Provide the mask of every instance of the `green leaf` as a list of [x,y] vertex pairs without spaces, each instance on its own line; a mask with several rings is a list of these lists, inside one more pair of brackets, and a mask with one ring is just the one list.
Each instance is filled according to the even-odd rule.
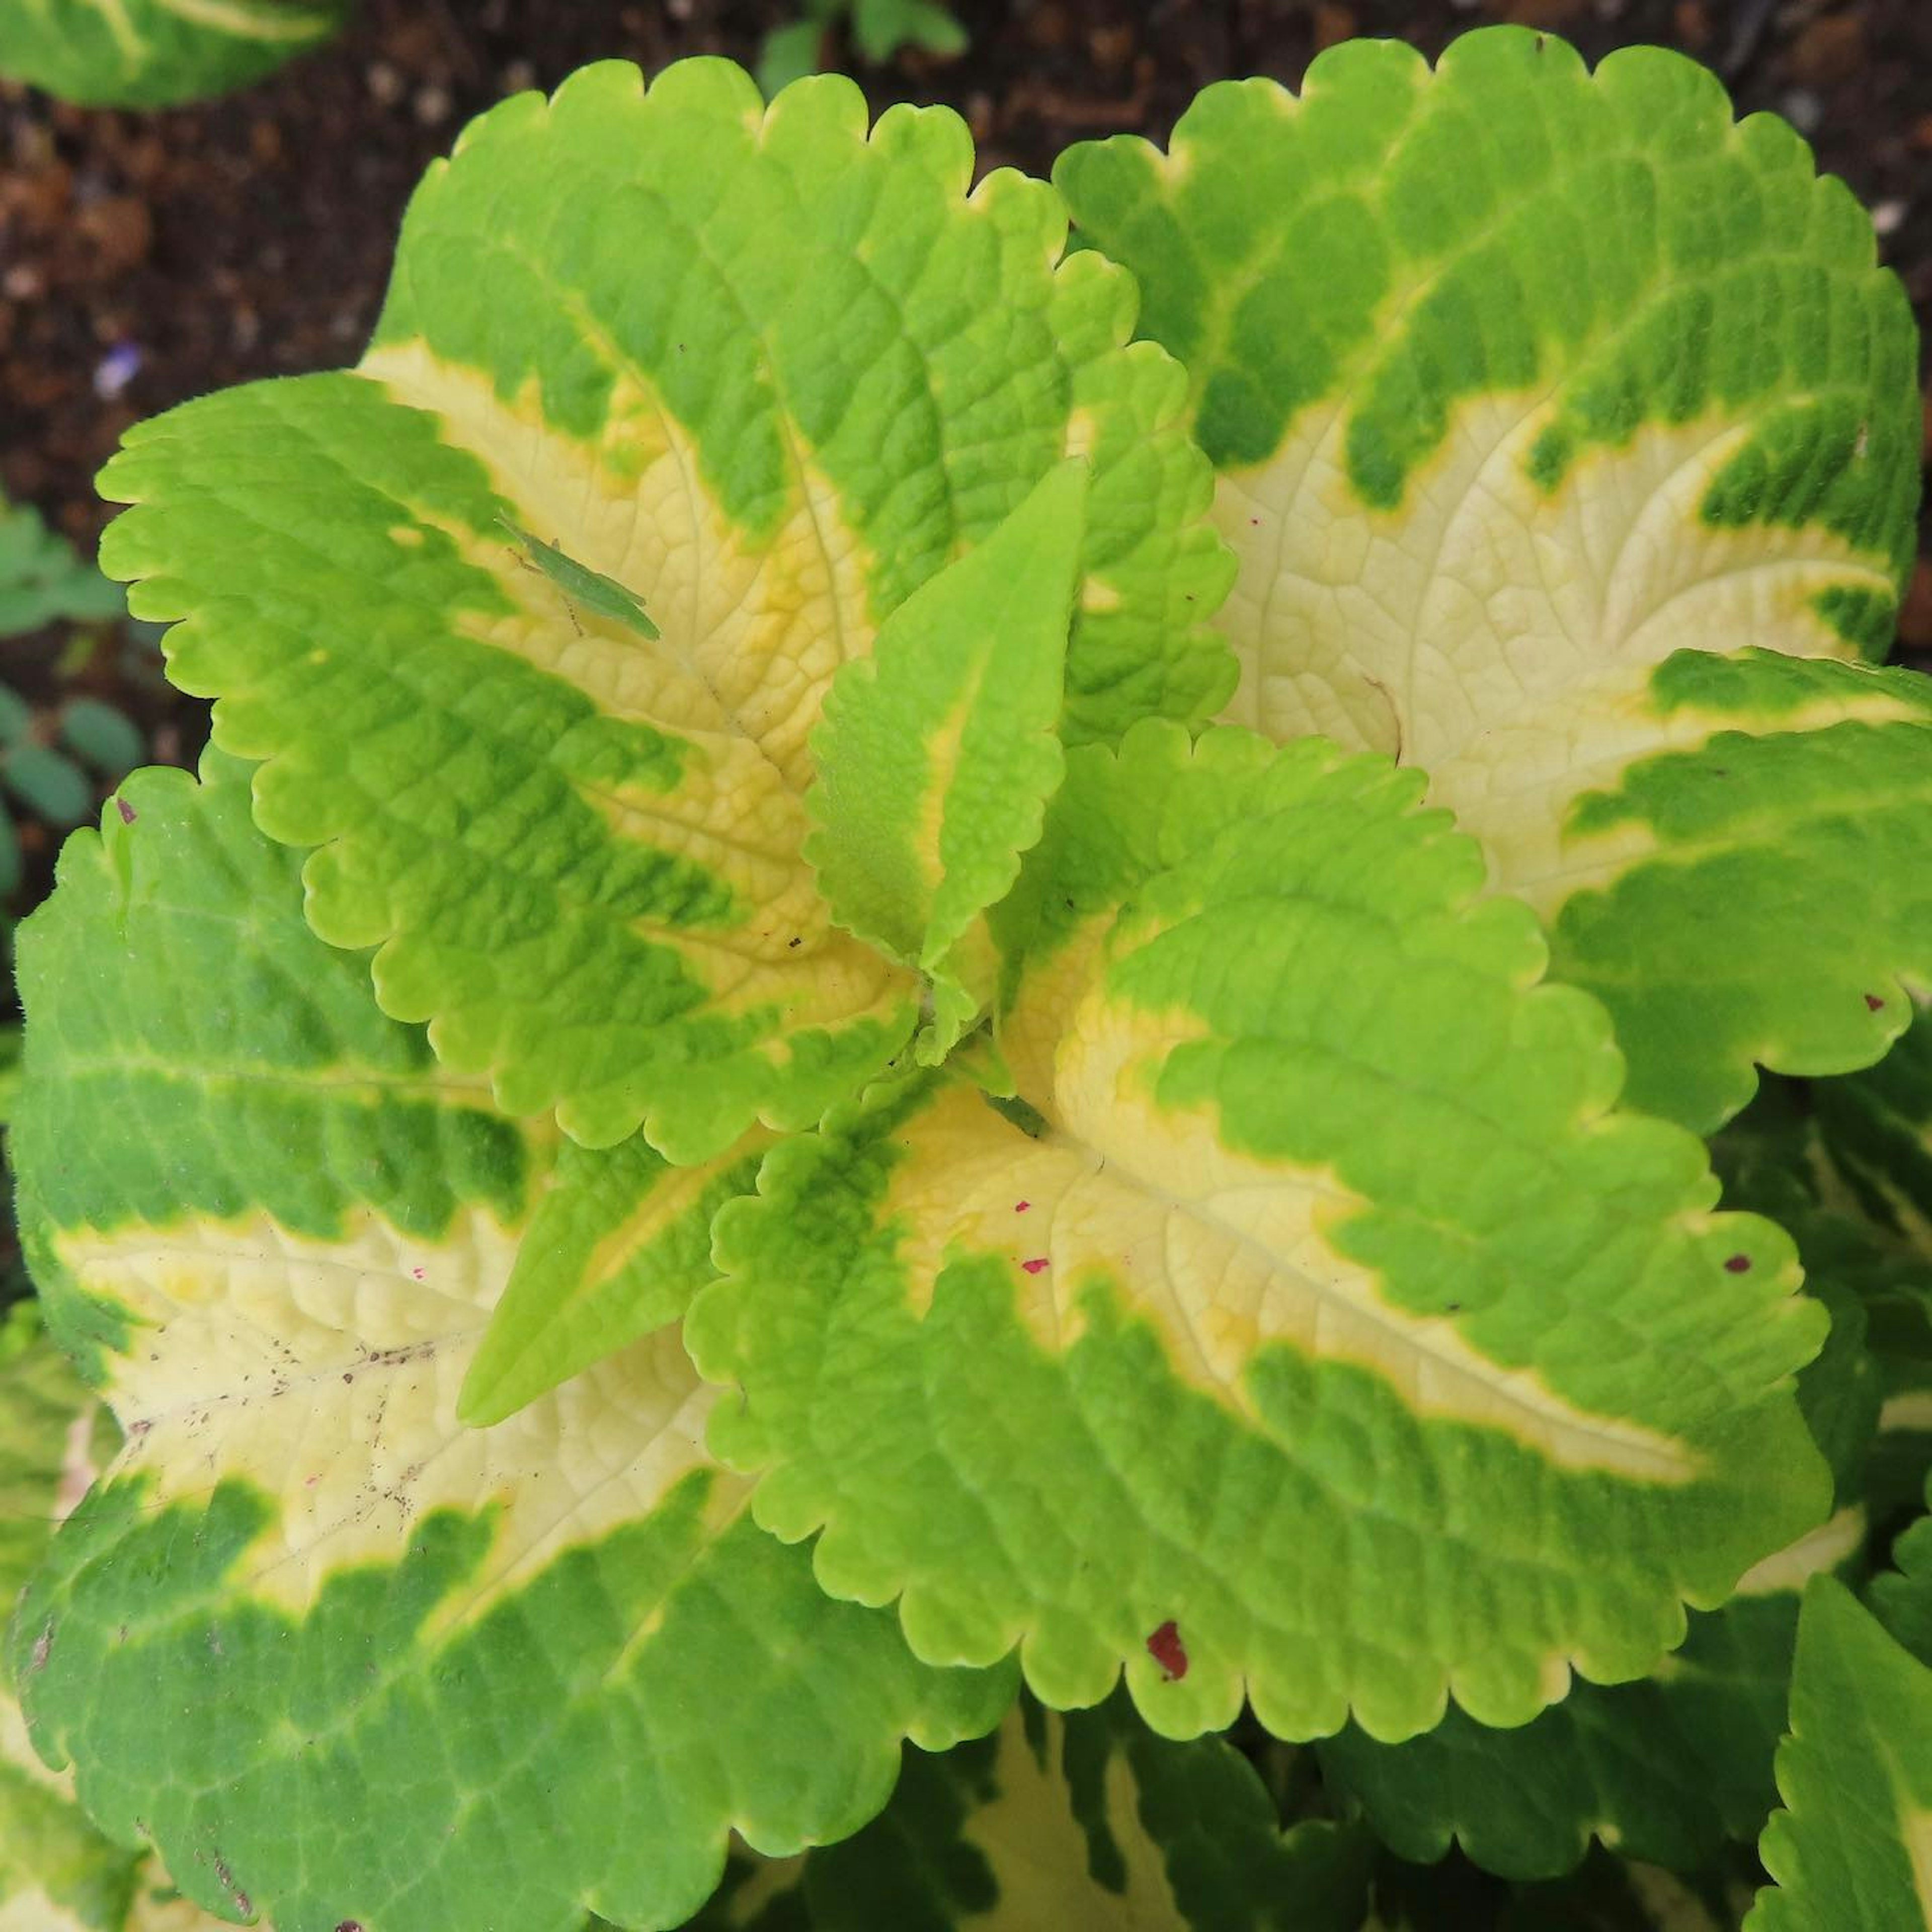
[[1729,1604],[1691,1619],[1688,1640],[1647,1678],[1619,1686],[1575,1682],[1564,1700],[1519,1730],[1480,1726],[1454,1708],[1435,1731],[1405,1744],[1381,1745],[1352,1727],[1321,1748],[1324,1771],[1363,1804],[1381,1839],[1406,1858],[1434,1862],[1455,1841],[1477,1864],[1517,1880],[1552,1878],[1579,1864],[1594,1837],[1623,1856],[1688,1873],[1708,1869],[1730,1841],[1754,1840],[1776,1800],[1772,1759],[1784,1726],[1800,1593],[1812,1574],[1850,1574],[1866,1560],[1865,1475],[1881,1400],[1877,1368],[1866,1346],[1870,1245],[1858,1225],[1822,1208],[1804,1184],[1809,1124],[1782,1088],[1768,1088],[1714,1148],[1726,1207],[1776,1216],[1797,1239],[1808,1294],[1825,1302],[1832,1323],[1824,1349],[1798,1376],[1800,1409],[1834,1473],[1836,1513],[1816,1529],[1749,1571]]
[[1570,810],[1564,840],[1585,890],[1564,901],[1553,925],[1552,971],[1603,998],[1632,1064],[1632,1101],[1707,1129],[1734,1113],[1754,1090],[1753,1059],[1786,1072],[1828,1076],[1869,1066],[1887,1052],[1912,1010],[1904,984],[1932,967],[1932,908],[1898,886],[1928,862],[1925,828],[1932,820],[1932,682],[1916,674],[1746,650],[1729,657],[1688,650],[1666,658],[1652,676],[1646,706],[1663,733],[1687,734],[1688,745],[1630,761],[1615,786],[1577,797]]
[[0,1603],[11,1604],[45,1552],[58,1520],[56,1500],[61,1488],[70,1427],[92,1400],[88,1390],[57,1348],[44,1340],[38,1306],[28,1301],[18,1304],[0,1318]]
[[[95,1830],[74,1798],[70,1781],[47,1769],[33,1753],[13,1690],[10,1670],[0,1670],[0,1924],[22,1932],[212,1932],[218,1922],[189,1909],[158,1910],[172,1886],[158,1862],[115,1845]],[[58,1521],[92,1478],[93,1398],[58,1350],[45,1337],[36,1304],[20,1302],[0,1319],[0,1601],[10,1606],[50,1546]]]
[[458,1420],[471,1426],[495,1424],[573,1376],[667,1324],[680,1322],[694,1292],[716,1275],[710,1261],[711,1223],[723,1202],[752,1190],[769,1135],[756,1130],[724,1154],[703,1166],[674,1169],[638,1137],[601,1152],[565,1146],[548,1177],[490,1326],[469,1368],[458,1406]]
[[[1002,171],[969,195],[970,140],[950,112],[894,108],[869,130],[858,90],[831,76],[790,88],[766,110],[738,69],[703,59],[676,64],[650,82],[617,62],[584,69],[549,100],[519,95],[473,124],[412,202],[376,339],[358,371],[261,384],[196,401],[134,432],[102,488],[134,503],[104,547],[144,617],[169,620],[170,674],[214,704],[216,742],[254,760],[257,823],[306,852],[311,923],[332,944],[368,949],[383,1010],[431,1027],[437,1054],[518,1116],[550,1112],[584,1145],[614,1146],[637,1130],[681,1165],[720,1155],[752,1125],[809,1126],[899,1050],[917,1018],[913,978],[835,930],[802,858],[810,734],[830,681],[920,585],[982,542],[1070,452],[1092,464],[1079,616],[1068,652],[1065,730],[1112,736],[1145,712],[1198,719],[1226,696],[1233,668],[1206,623],[1228,569],[1204,518],[1210,479],[1180,422],[1181,375],[1156,350],[1126,348],[1133,295],[1128,278],[1089,255],[1061,262],[1065,215],[1050,189]],[[578,604],[502,538],[503,516],[642,598],[662,638]]]
[[1894,1539],[1891,1552],[1892,1568],[1872,1576],[1866,1592],[1868,1604],[1890,1634],[1922,1663],[1932,1666],[1932,1515],[1922,1514]]
[[1642,1675],[1683,1638],[1683,1606],[1715,1606],[1745,1569],[1826,1516],[1826,1477],[1792,1400],[1790,1376],[1818,1352],[1823,1313],[1798,1299],[1790,1240],[1768,1222],[1720,1214],[1702,1147],[1676,1127],[1615,1111],[1620,1066],[1601,1009],[1574,988],[1538,986],[1544,949],[1526,908],[1479,897],[1482,856],[1381,760],[1148,725],[1112,752],[1077,752],[1021,883],[995,921],[1010,958],[1000,1047],[1045,1131],[1030,1138],[950,1075],[891,1084],[767,1157],[757,1199],[728,1204],[716,1224],[721,1281],[699,1294],[686,1334],[703,1373],[735,1392],[712,1420],[716,1452],[760,1480],[758,1520],[789,1540],[821,1530],[814,1563],[829,1592],[898,1609],[918,1654],[989,1660],[1018,1643],[1028,1682],[1056,1706],[1096,1700],[1124,1664],[1137,1705],[1157,1730],[1180,1736],[1230,1722],[1244,1695],[1279,1736],[1324,1736],[1348,1718],[1391,1742],[1434,1726],[1450,1692],[1480,1722],[1521,1724],[1583,1676],[1609,1682]]
[[69,841],[54,897],[22,929],[28,1076],[13,1137],[24,1234],[55,1328],[104,1390],[127,1433],[123,1452],[58,1535],[22,1600],[8,1646],[38,1749],[72,1763],[87,1810],[118,1841],[152,1840],[202,1910],[297,1928],[352,1922],[423,1932],[575,1932],[586,1907],[633,1928],[680,1923],[716,1885],[730,1828],[773,1854],[855,1830],[886,1800],[905,1737],[940,1748],[998,1721],[1012,1677],[920,1666],[886,1616],[825,1599],[805,1556],[765,1536],[700,1441],[710,1406],[672,1328],[660,1328],[490,1430],[461,1426],[457,1396],[542,1196],[557,1147],[548,1125],[514,1123],[373,1003],[364,962],[318,942],[302,920],[299,859],[252,826],[247,766],[211,752],[200,785],[175,772],[137,774],[103,830]]
[[1061,712],[1067,631],[1077,588],[1088,473],[1084,464],[1071,460],[1052,470],[986,543],[918,591],[886,621],[872,657],[848,664],[833,681],[812,746],[819,778],[808,800],[817,827],[806,848],[835,918],[848,929],[930,976],[935,1010],[934,1033],[922,1052],[940,1059],[987,1006],[995,963],[981,916],[1010,889],[1064,770],[1055,727]]
[[[10,896],[18,890],[22,875],[22,862],[17,836],[10,814],[0,809],[0,898]],[[0,926],[4,926],[4,916],[0,916]]]
[[1912,1021],[1892,1051],[1880,1064],[1850,1077],[1818,1083],[1812,1090],[1820,1158],[1851,1204],[1883,1232],[1915,1252],[1932,1258],[1932,1023],[1907,1001],[1904,1008]]
[[852,0],[853,31],[862,58],[874,65],[890,61],[904,46],[910,45],[942,57],[962,53],[970,43],[964,26],[944,7],[931,0]]
[[146,748],[138,728],[119,710],[101,700],[83,697],[68,700],[60,713],[61,737],[76,754],[106,777],[117,780],[141,762]]
[[1575,1683],[1565,1699],[1520,1730],[1483,1726],[1454,1708],[1435,1730],[1407,1744],[1382,1745],[1352,1727],[1320,1747],[1324,1773],[1360,1802],[1378,1838],[1402,1856],[1425,1863],[1442,1858],[1453,1841],[1484,1868],[1522,1880],[1562,1876],[1581,1862],[1594,1836],[1624,1856],[1687,1873],[1707,1868],[1731,1841],[1754,1840],[1776,1801],[1772,1764],[1784,1724],[1801,1589],[1807,1576],[1857,1552],[1862,1518],[1850,1514],[1769,1565],[1723,1609],[1693,1617],[1688,1640],[1647,1678],[1615,1686]]
[[156,108],[242,88],[335,33],[349,15],[354,0],[0,0],[0,62],[5,73],[74,103],[97,106]]
[[1099,1709],[1062,1717],[1023,1701],[995,1735],[934,1757],[910,1749],[892,1804],[860,1834],[781,1870],[752,1867],[693,1924],[692,1932],[794,1924],[814,1932],[1040,1932],[1046,1928],[1120,1927],[1149,1932],[1243,1927],[1258,1932],[1357,1932],[1365,1912],[1368,1841],[1361,1830],[1312,1820],[1283,1828],[1268,1792],[1249,1762],[1222,1739],[1172,1743],[1150,1732],[1120,1694]]
[[1810,1135],[1802,1152],[1804,1168],[1840,1221],[1859,1231],[1852,1278],[1868,1312],[1868,1349],[1878,1373],[1882,1406],[1868,1482],[1875,1520],[1918,1505],[1932,1469],[1932,1024],[1917,1016],[1894,1050],[1880,1065],[1856,1075],[1810,1084]]
[[1775,1884],[1761,1893],[1745,1924],[1754,1932],[1918,1932],[1932,1920],[1932,1863],[1926,1848],[1932,1832],[1932,1672],[1899,1646],[1842,1585],[1820,1576],[1808,1588],[1798,1628],[1789,1733],[1778,1755],[1778,1784],[1786,1806],[1768,1822],[1760,1853]]
[[1808,1294],[1825,1304],[1832,1324],[1824,1348],[1798,1375],[1798,1400],[1809,1429],[1833,1471],[1835,1507],[1848,1510],[1866,1500],[1870,1458],[1886,1394],[1882,1365],[1873,1344],[1873,1310],[1891,1288],[1895,1265],[1880,1237],[1860,1216],[1826,1204],[1816,1183],[1818,1145],[1810,1094],[1777,1081],[1766,1084],[1750,1107],[1712,1143],[1712,1163],[1723,1179],[1724,1205],[1778,1220],[1797,1241]]
[[[83,562],[67,542],[48,528],[37,511],[0,502],[0,638],[21,634],[62,619],[96,622],[124,615],[125,594],[91,565]],[[4,26],[9,0],[0,0],[0,26]]]
[[770,30],[764,37],[755,70],[759,89],[768,100],[792,82],[820,70],[826,28],[818,20],[807,17]]
[[1385,1858],[1378,1862],[1374,1880],[1375,1910],[1363,1932],[1734,1932],[1760,1876],[1754,1862],[1734,1859],[1685,1880],[1658,1867],[1597,1851],[1574,1874],[1559,1880],[1507,1882],[1490,1877],[1465,1862],[1418,1868]]
[[569,604],[609,618],[650,640],[657,640],[662,634],[638,597],[614,580],[578,562],[566,554],[560,544],[538,540],[500,514],[497,521],[521,546],[533,565],[558,586]]
[[1210,86],[1180,119],[1168,154],[1126,138],[1077,146],[1054,170],[1084,240],[1132,269],[1145,294],[1141,327],[1186,363],[1196,432],[1219,470],[1215,518],[1240,560],[1222,625],[1242,667],[1228,717],[1281,740],[1313,731],[1397,756],[1484,845],[1490,886],[1524,897],[1553,931],[1553,970],[1604,999],[1630,1064],[1630,1102],[1708,1131],[1749,1100],[1756,1064],[1794,1073],[1839,1072],[1876,1060],[1904,1022],[1900,979],[1932,980],[1932,916],[1893,884],[1928,863],[1932,711],[1924,680],[1875,673],[1914,548],[1920,419],[1912,316],[1859,208],[1787,125],[1764,113],[1738,122],[1710,73],[1656,47],[1620,50],[1592,72],[1555,36],[1504,27],[1458,38],[1434,68],[1395,41],[1346,43],[1312,63],[1299,98],[1266,80]]
[[57,828],[67,829],[77,824],[91,813],[96,795],[92,784],[69,758],[51,746],[31,740],[14,745],[0,754],[0,782],[35,814]]
[[31,706],[10,687],[0,684],[0,743],[11,746],[31,733],[34,715]]

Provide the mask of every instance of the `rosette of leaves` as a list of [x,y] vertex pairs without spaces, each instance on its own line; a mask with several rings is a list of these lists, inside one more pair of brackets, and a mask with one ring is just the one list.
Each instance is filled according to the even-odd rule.
[[[136,433],[108,485],[142,500],[108,542],[144,615],[166,620],[176,679],[219,699],[203,782],[146,774],[70,850],[21,968],[35,1036],[16,1132],[27,1234],[55,1327],[125,1424],[127,1450],[58,1541],[14,1627],[35,1738],[118,1840],[152,1838],[206,1910],[317,1924],[568,1926],[586,1904],[625,1925],[678,1923],[712,1887],[730,1827],[766,1852],[848,1834],[885,1800],[905,1737],[932,1746],[992,1726],[1010,1696],[1011,1670],[921,1664],[887,1613],[828,1598],[702,1444],[709,1407],[674,1325],[708,1263],[715,1202],[748,1186],[775,1129],[809,1125],[907,1046],[921,1018],[920,971],[836,928],[804,856],[808,735],[825,686],[886,622],[966,638],[960,592],[924,596],[956,557],[967,592],[1005,596],[1015,627],[972,671],[1019,692],[1034,830],[1066,734],[1106,737],[1147,710],[1198,718],[1226,696],[1225,655],[1202,623],[1228,575],[1204,520],[1210,479],[1179,422],[1180,374],[1158,350],[1130,347],[1131,285],[1097,259],[1060,264],[1065,223],[1050,189],[996,175],[969,196],[970,145],[953,116],[897,112],[872,129],[849,82],[807,83],[764,111],[748,76],[706,62],[642,82],[614,64],[486,116],[418,196],[376,340],[361,370],[214,397]],[[494,1427],[464,1428],[458,1402],[498,1301],[524,1327],[579,1288],[577,1325]],[[991,997],[970,902],[932,956],[956,991],[940,1029]],[[997,897],[1000,830],[968,822],[971,862]]]
[[[1144,1756],[1253,1714],[1276,1738],[1412,1739],[1444,1719],[1520,1727],[1587,1682],[1639,1683],[1756,1567],[1828,1526],[1852,1396],[1800,1403],[1798,1376],[1856,1346],[1774,1221],[1723,1203],[1706,1148],[1685,1126],[1620,1105],[1624,1059],[1604,1003],[1553,978],[1535,910],[1492,885],[1491,854],[1383,752],[1210,724],[1240,670],[1208,623],[1232,572],[1208,529],[1213,476],[1185,434],[1190,377],[1135,328],[1132,281],[1066,232],[1048,189],[973,165],[955,117],[898,108],[872,127],[848,82],[802,82],[766,108],[736,69],[698,62],[656,80],[609,64],[484,116],[418,191],[376,338],[358,369],[207,398],[135,431],[104,484],[128,510],[104,546],[184,686],[216,702],[203,773],[130,780],[22,940],[28,1055],[17,1127],[24,1225],[55,1332],[114,1406],[127,1446],[40,1566],[10,1637],[34,1741],[118,1841],[152,1838],[205,1909],[392,1932],[676,1923],[711,1889],[730,1832],[779,1856],[851,1835],[885,1804],[903,1752],[983,1737],[1023,1678],[1042,1706],[1136,1712],[1104,1775],[1120,1868],[1160,1858],[1172,1923],[1260,1922],[1256,1900],[1185,1900]],[[1042,1760],[1028,1720],[934,1774],[954,1814],[988,1809]],[[970,1921],[973,1861],[946,1851],[942,1911]],[[1256,1826],[1240,1870],[1299,1857]]]
[[250,84],[338,32],[352,9],[355,0],[0,0],[0,70],[70,102],[91,106],[151,109],[218,95]]
[[1460,39],[1433,70],[1399,43],[1352,42],[1318,57],[1298,97],[1259,80],[1210,87],[1179,121],[1169,152],[1124,137],[1075,147],[1055,169],[1083,240],[1132,268],[1144,292],[1142,327],[1186,364],[1195,431],[1217,468],[1216,521],[1240,560],[1222,626],[1242,667],[1228,716],[1280,739],[1312,730],[1413,766],[1484,848],[1487,890],[1522,898],[1550,927],[1555,974],[1604,1000],[1630,1066],[1631,1101],[1708,1132],[1750,1098],[1756,1064],[1792,1073],[1838,1073],[1876,1061],[1906,1022],[1905,983],[1932,983],[1932,901],[1909,889],[1932,776],[1932,715],[1924,681],[1880,668],[1912,548],[1920,432],[1913,325],[1902,287],[1876,265],[1870,223],[1839,181],[1816,178],[1805,144],[1772,116],[1738,121],[1708,71],[1654,47],[1613,53],[1594,73],[1554,37],[1508,28]]

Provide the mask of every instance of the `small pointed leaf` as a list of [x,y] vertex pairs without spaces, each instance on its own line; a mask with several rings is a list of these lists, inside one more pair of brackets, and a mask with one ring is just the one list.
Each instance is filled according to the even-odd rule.
[[1072,459],[1052,470],[987,542],[914,594],[884,626],[872,658],[847,665],[833,681],[812,746],[819,779],[808,799],[817,826],[807,848],[835,918],[853,932],[925,972],[932,981],[936,1016],[931,1053],[940,1058],[990,1000],[994,960],[980,916],[1012,887],[1022,854],[1039,839],[1045,808],[1064,770],[1058,736],[1067,634],[1078,584],[1088,478],[1086,464]]
[[751,1190],[770,1135],[755,1129],[724,1154],[700,1166],[674,1169],[638,1136],[602,1151],[565,1146],[546,1180],[502,1294],[466,1374],[458,1406],[458,1419],[472,1427],[499,1423],[538,1396],[660,1328],[680,1320],[692,1294],[716,1274],[710,1258],[712,1220],[723,1202]]

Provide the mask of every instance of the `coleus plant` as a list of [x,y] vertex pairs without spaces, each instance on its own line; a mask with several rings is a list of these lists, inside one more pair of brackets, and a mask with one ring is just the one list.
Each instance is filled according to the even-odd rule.
[[355,0],[0,0],[0,74],[39,86],[62,99],[85,105],[150,108],[221,94],[251,83],[340,30]]
[[1492,1924],[1541,1924],[1593,1839],[1628,1854],[1614,1922],[1891,1928],[1923,1922],[1930,1561],[1911,1535],[1864,1606],[1851,1589],[1922,1494],[1927,1133],[1878,1063],[1931,982],[1931,686],[1879,665],[1910,546],[1917,417],[1911,318],[1855,204],[1780,123],[1733,119],[1708,75],[1650,50],[1585,68],[1553,38],[1503,29],[1466,37],[1435,68],[1388,43],[1324,55],[1298,98],[1260,82],[1210,88],[1162,153],[1136,140],[1081,147],[1045,183],[973,170],[961,123],[816,78],[764,104],[734,68],[599,66],[484,116],[418,192],[374,341],[358,368],[208,397],[134,431],[102,488],[127,504],[103,551],[215,722],[202,770],[129,780],[21,940],[28,1064],[15,1133],[22,1220],[50,1328],[125,1433],[22,1596],[10,1654],[32,1739],[113,1841],[153,1844],[197,1908],[294,1932],[730,1924],[1424,1924],[1451,1922],[1373,1847],[1426,1861],[1451,1843],[1505,1882]]

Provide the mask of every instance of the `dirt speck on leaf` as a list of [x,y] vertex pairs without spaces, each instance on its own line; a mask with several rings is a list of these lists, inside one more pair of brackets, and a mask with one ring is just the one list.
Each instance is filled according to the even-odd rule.
[[252,1914],[252,1904],[248,1894],[236,1883],[229,1868],[218,1854],[212,1857],[212,1868],[217,1880],[227,1894],[239,1913],[245,1918]]
[[1171,1619],[1161,1624],[1146,1640],[1146,1648],[1162,1670],[1167,1682],[1176,1682],[1185,1677],[1189,1668],[1189,1659],[1175,1622]]

